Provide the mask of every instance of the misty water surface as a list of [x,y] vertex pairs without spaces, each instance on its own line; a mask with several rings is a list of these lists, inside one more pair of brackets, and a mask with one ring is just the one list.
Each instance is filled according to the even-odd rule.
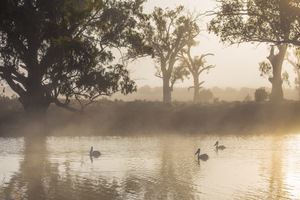
[[[229,136],[218,137],[214,136],[181,136],[177,135],[140,137],[135,136],[121,137],[49,137],[42,139],[14,138],[0,138],[0,199],[89,199],[300,199],[300,134],[279,136],[253,136],[249,137]],[[210,157],[208,161],[198,163],[194,154],[199,146],[202,153],[207,153]],[[91,146],[101,151],[102,157],[90,160],[89,151]],[[228,148],[216,151],[213,146],[217,139]]]

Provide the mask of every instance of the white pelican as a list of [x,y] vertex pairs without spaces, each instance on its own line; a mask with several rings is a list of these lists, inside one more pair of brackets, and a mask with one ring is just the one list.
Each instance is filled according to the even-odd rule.
[[214,146],[215,146],[217,150],[220,149],[220,150],[224,150],[226,147],[224,145],[220,145],[219,147],[219,141],[217,141]]
[[90,154],[91,157],[99,158],[98,157],[102,154],[98,151],[93,151],[93,147],[91,147]]
[[198,161],[201,160],[205,161],[210,157],[206,154],[201,154],[200,156],[200,149],[199,147],[195,154],[196,155],[198,156]]

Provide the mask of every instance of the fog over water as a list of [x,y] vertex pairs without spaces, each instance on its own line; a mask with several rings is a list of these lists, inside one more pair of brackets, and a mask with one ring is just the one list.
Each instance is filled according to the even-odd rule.
[[[299,101],[286,101],[281,104],[259,103],[250,101],[202,103],[174,102],[170,104],[154,101],[115,101],[103,100],[98,103],[92,104],[81,116],[52,106],[44,118],[31,121],[23,116],[1,126],[0,149],[0,199],[24,199],[28,200],[53,199],[129,199],[268,199],[300,199],[299,155],[300,129],[299,124],[300,116]],[[198,148],[202,149],[199,154],[208,154],[209,160],[199,160],[195,153]],[[101,156],[97,158],[89,156],[91,147],[101,152]],[[227,147],[223,150],[218,149],[213,145],[217,142]]]
[[[300,134],[283,134],[279,136],[226,136],[166,135],[158,132],[159,136],[133,136],[113,137],[109,136],[81,137],[48,137],[39,139],[19,138],[0,138],[0,158],[1,162],[0,169],[0,199],[6,199],[300,199],[299,155],[300,151],[298,144],[300,140]],[[209,160],[198,162],[194,153],[200,146],[201,152],[209,155]],[[91,159],[89,155],[90,146],[101,151],[102,155],[98,158]],[[217,139],[226,149],[216,151],[213,145]]]

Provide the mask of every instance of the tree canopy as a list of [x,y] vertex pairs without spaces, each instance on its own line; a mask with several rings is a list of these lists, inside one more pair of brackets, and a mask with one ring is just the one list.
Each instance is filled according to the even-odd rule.
[[126,48],[138,53],[150,52],[150,48],[143,46],[142,35],[136,31],[137,20],[146,18],[142,11],[143,0],[112,1],[108,0],[32,0],[1,0],[0,5],[0,78],[8,84],[18,95],[19,99],[27,113],[44,113],[51,103],[73,110],[69,105],[70,99],[75,98],[79,100],[86,99],[90,102],[102,95],[110,95],[118,91],[126,94],[135,91],[136,87],[124,65],[116,62],[112,49],[117,48]]
[[[237,0],[233,1],[229,0],[220,0],[218,10],[212,12],[213,17],[208,26],[208,30],[220,36],[222,42],[227,42],[230,44],[237,44],[245,42],[258,42],[269,43],[273,45],[270,52],[270,55],[267,57],[271,64],[273,73],[269,80],[272,85],[272,91],[270,95],[270,101],[277,102],[283,101],[282,79],[281,75],[282,65],[287,47],[288,44],[300,45],[300,31],[299,27],[300,19],[300,6],[299,1],[295,0]],[[275,52],[274,45],[278,49],[278,53]]]
[[210,22],[208,26],[208,30],[220,36],[222,41],[231,43],[252,42],[266,42],[276,44],[285,43],[289,43],[297,45],[300,45],[300,32],[299,28],[300,18],[300,5],[298,0],[237,0],[233,1],[229,0],[218,0],[219,8],[211,13],[214,17]]

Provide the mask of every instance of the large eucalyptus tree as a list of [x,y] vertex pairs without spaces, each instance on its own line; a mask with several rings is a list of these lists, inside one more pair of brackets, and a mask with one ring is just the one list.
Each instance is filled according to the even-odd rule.
[[210,13],[215,17],[210,22],[208,26],[208,30],[220,36],[222,42],[227,42],[230,44],[237,44],[245,42],[251,42],[268,43],[274,45],[271,49],[268,59],[270,60],[273,70],[273,76],[269,79],[272,85],[272,90],[270,98],[270,101],[279,101],[283,99],[282,84],[281,73],[282,65],[286,49],[288,44],[300,45],[300,31],[299,27],[300,21],[300,5],[298,0],[221,0],[217,0],[219,7]]
[[136,32],[136,25],[138,20],[145,17],[142,12],[143,0],[27,0],[0,0],[0,78],[5,82],[17,93],[26,113],[35,115],[44,113],[51,103],[75,111],[69,104],[71,98],[86,99],[90,102],[102,95],[110,95],[118,91],[125,94],[135,91],[136,87],[134,83],[129,77],[129,73],[123,65],[114,63],[115,57],[112,52],[112,48],[127,48],[139,53],[143,53],[145,49],[142,43],[141,34]]
[[173,89],[174,83],[178,80],[182,80],[188,73],[185,67],[176,66],[176,63],[179,59],[180,51],[189,43],[193,42],[200,32],[199,26],[197,24],[197,20],[199,15],[194,14],[190,14],[184,10],[184,6],[179,6],[173,10],[167,9],[164,10],[161,8],[156,7],[150,15],[150,22],[144,23],[141,27],[145,35],[146,45],[153,47],[153,57],[158,64],[156,76],[162,78],[163,82],[163,102],[171,103],[171,93]]

